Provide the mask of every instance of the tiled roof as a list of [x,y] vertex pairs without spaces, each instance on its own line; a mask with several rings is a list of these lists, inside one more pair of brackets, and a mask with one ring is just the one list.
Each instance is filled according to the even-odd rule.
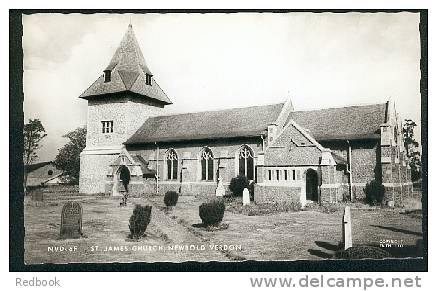
[[38,169],[49,164],[53,164],[53,162],[51,161],[46,161],[44,162],[40,162],[28,165],[25,166],[25,171],[29,173]]
[[136,162],[140,164],[144,179],[145,178],[155,178],[156,172],[157,171],[148,168],[148,163],[143,157],[139,155],[137,155],[133,156],[133,158]]
[[278,104],[238,108],[216,111],[211,111],[154,117],[147,119],[135,134],[127,140],[126,144],[132,144],[175,141],[242,137],[258,136],[265,132],[268,124],[276,120],[284,104],[280,103]]
[[296,111],[292,112],[291,117],[297,123],[311,134],[318,141],[332,140],[357,139],[376,139],[380,137],[379,133],[380,125],[386,122],[387,107],[387,103],[378,104],[325,109],[306,111]]
[[102,74],[85,92],[80,95],[80,98],[89,99],[99,95],[129,92],[133,93],[159,101],[165,104],[172,104],[170,100],[159,86],[154,78],[151,78],[151,85],[146,85],[146,74],[153,75],[147,65],[135,36],[131,24],[129,27],[120,44],[105,71],[111,71],[111,80],[106,83]]
[[331,152],[331,154],[336,163],[339,164],[347,165],[347,160],[341,156],[333,152]]
[[321,152],[317,147],[311,146],[313,147],[293,147],[291,151],[289,147],[267,147],[265,157],[265,162],[264,162],[266,166],[282,166],[305,165],[319,165],[321,157]]
[[[271,105],[203,112],[161,116],[149,118],[132,137],[127,140],[126,144],[133,144],[190,140],[258,136],[265,131],[268,124],[275,121],[283,107],[283,103]],[[291,113],[290,117],[318,141],[351,139],[379,139],[379,125],[386,122],[387,103],[378,104],[306,111],[295,111]]]
[[279,166],[302,165],[318,165],[321,155],[321,150],[316,145],[317,142],[312,142],[309,138],[305,136],[306,134],[302,132],[292,123],[288,123],[288,124],[276,139],[271,146],[267,147],[265,151],[265,166],[271,166],[275,165]]

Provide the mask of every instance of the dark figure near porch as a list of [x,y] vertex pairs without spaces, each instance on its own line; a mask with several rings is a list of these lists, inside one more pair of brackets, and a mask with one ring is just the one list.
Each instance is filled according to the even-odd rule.
[[128,187],[130,180],[130,172],[128,168],[124,165],[121,165],[119,169],[120,174],[120,178],[124,187],[125,191],[123,196],[122,201],[120,204],[122,206],[126,206],[127,202],[128,192]]

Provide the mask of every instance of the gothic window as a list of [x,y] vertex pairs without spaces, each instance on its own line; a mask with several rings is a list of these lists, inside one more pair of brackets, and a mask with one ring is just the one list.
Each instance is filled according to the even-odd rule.
[[251,149],[246,145],[245,145],[240,149],[239,156],[239,175],[243,175],[247,177],[248,180],[254,180],[254,168],[253,153]]
[[102,125],[102,133],[113,133],[113,121],[101,121]]
[[167,171],[167,179],[170,180],[177,180],[178,166],[178,157],[175,150],[174,149],[170,149],[167,153],[166,155]]
[[208,148],[204,148],[201,154],[201,180],[208,181],[212,181],[214,172],[213,167],[213,155],[212,151]]

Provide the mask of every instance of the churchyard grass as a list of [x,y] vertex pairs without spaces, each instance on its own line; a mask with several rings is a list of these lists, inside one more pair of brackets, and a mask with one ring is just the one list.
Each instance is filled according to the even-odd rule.
[[[58,191],[54,188],[45,188],[44,203],[31,201],[30,196],[25,198],[25,260],[26,264],[82,262],[147,262],[168,261],[179,262],[192,260],[196,261],[261,260],[292,260],[305,259],[314,260],[332,258],[341,240],[341,223],[343,212],[337,211],[330,213],[310,210],[302,211],[288,211],[250,216],[227,209],[222,222],[228,227],[210,231],[197,226],[202,222],[199,216],[199,205],[209,199],[191,196],[181,195],[176,206],[171,209],[166,209],[162,196],[153,196],[146,198],[129,198],[126,208],[118,206],[121,199],[99,195],[79,195],[74,187],[69,191]],[[420,215],[416,215],[397,209],[376,209],[372,211],[351,208],[353,245],[369,245],[378,246],[381,240],[402,240],[405,252],[397,252],[394,246],[389,251],[398,256],[414,256],[418,254],[414,248],[422,236],[422,219]],[[83,228],[84,238],[59,240],[61,208],[66,201],[79,201],[83,208]],[[135,204],[153,205],[151,221],[146,231],[146,236],[138,241],[131,241],[127,238],[129,234],[128,222]],[[153,246],[153,245],[167,247],[177,245],[186,245],[205,246],[205,250],[194,249],[190,250],[140,251],[132,249],[133,246]],[[71,251],[54,251],[53,247],[77,247]],[[99,250],[95,251],[95,246],[99,246]],[[105,251],[110,246],[112,250]]]

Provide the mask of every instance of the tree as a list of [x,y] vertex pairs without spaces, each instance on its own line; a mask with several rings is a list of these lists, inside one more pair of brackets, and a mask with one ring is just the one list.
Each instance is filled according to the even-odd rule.
[[59,149],[58,153],[55,159],[55,164],[58,168],[63,170],[65,174],[69,177],[69,182],[78,183],[79,179],[80,167],[80,154],[86,145],[86,134],[87,132],[86,127],[81,127],[62,136],[69,139],[69,142]]
[[417,141],[415,141],[414,136],[414,129],[417,125],[415,122],[410,119],[405,119],[402,130],[404,141],[404,146],[406,150],[408,158],[409,157],[410,157],[409,153],[415,148],[419,145]]
[[421,176],[421,156],[420,152],[418,148],[419,144],[414,138],[414,129],[417,125],[413,120],[409,119],[405,119],[402,129],[403,136],[404,142],[404,146],[408,160],[408,162],[411,168],[411,177],[413,181],[418,180]]
[[[41,142],[47,135],[45,131],[44,127],[39,119],[29,119],[28,123],[24,125],[23,131],[24,139],[24,143],[23,162],[25,166],[25,169],[31,164],[38,158],[37,151],[41,146]],[[26,190],[27,180],[27,171],[25,171],[24,180],[24,187]]]

